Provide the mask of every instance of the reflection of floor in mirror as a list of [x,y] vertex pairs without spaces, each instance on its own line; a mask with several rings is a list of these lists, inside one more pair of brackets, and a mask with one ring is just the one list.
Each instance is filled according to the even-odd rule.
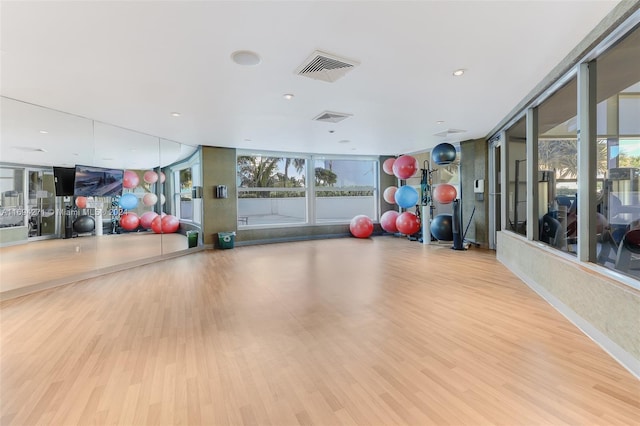
[[130,233],[124,234],[79,237],[70,239],[57,239],[34,241],[24,244],[0,248],[0,292],[37,284],[59,280],[91,273],[99,270],[187,249],[187,236],[179,234]]

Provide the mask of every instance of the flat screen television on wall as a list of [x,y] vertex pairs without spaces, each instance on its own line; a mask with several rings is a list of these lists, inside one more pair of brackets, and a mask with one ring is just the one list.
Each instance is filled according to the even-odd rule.
[[75,167],[53,167],[55,190],[56,196],[74,196]]
[[74,196],[88,196],[111,197],[121,195],[123,188],[123,179],[124,171],[119,169],[112,169],[79,165],[76,165],[75,171],[74,192]]

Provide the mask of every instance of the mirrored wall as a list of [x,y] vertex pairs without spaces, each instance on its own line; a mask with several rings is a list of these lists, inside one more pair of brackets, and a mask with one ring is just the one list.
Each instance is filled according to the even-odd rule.
[[199,148],[11,99],[0,97],[1,118],[0,183],[0,257],[2,261],[0,280],[0,295],[4,298],[34,289],[71,281],[141,263],[158,257],[196,249],[201,245],[202,206],[199,189],[203,183]]

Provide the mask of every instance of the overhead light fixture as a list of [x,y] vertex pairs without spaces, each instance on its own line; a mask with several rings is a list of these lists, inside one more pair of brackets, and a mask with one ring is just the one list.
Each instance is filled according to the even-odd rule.
[[350,140],[343,139],[343,140],[338,141],[338,143],[343,144],[351,143],[350,142]]
[[254,66],[260,64],[261,60],[258,54],[254,52],[246,50],[240,50],[232,53],[231,57],[234,62],[239,65],[246,66]]
[[465,72],[465,70],[463,69],[458,69],[453,72],[453,76],[462,76]]
[[253,140],[249,138],[245,138],[244,141],[246,142],[250,142]]
[[40,130],[39,133],[44,134],[48,134],[49,132],[45,130]]
[[289,100],[293,99],[294,97],[294,95],[292,94],[284,94],[283,97],[284,99]]
[[440,120],[435,123],[439,125],[445,124],[444,123],[444,121]]
[[180,117],[181,115],[181,113],[177,112],[171,112],[171,116],[176,117]]

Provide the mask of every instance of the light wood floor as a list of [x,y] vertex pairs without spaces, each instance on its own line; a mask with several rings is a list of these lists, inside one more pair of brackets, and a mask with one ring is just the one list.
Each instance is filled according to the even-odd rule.
[[351,238],[259,246],[201,252],[3,302],[1,306],[0,405],[1,425],[72,424],[170,425],[178,424],[340,425],[432,425],[637,425],[640,418],[640,382],[496,261],[493,252],[472,249],[465,253],[388,236],[365,240]]
[[125,263],[138,261],[165,254],[188,249],[187,236],[179,234],[157,234],[149,232],[95,236],[86,236],[69,239],[55,239],[32,241],[22,244],[0,248],[0,293],[47,282],[76,277]]

